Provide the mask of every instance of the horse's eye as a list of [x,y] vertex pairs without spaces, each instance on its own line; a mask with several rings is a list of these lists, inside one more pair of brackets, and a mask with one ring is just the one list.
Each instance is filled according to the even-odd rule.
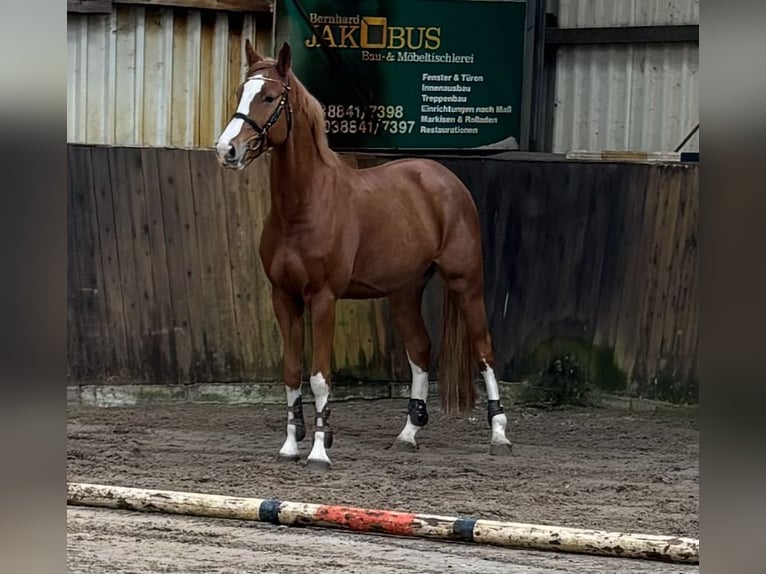
[[270,103],[274,101],[275,99],[275,97],[268,95],[264,97],[264,101],[267,103]]

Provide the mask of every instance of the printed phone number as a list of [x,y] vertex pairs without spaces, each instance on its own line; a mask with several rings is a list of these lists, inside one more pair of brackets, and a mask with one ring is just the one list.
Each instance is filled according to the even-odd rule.
[[346,119],[341,120],[337,119],[326,119],[326,132],[330,134],[354,134],[358,133],[367,134],[376,134],[382,131],[392,134],[405,134],[412,133],[415,122],[410,120],[368,120]]
[[369,119],[390,120],[394,119],[401,120],[404,116],[403,106],[387,105],[370,105],[366,106],[350,105],[321,105],[328,119],[351,119],[364,120]]

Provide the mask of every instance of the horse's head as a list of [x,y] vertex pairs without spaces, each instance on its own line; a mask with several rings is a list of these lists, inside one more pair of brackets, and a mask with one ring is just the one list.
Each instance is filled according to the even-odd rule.
[[247,39],[245,47],[248,67],[248,71],[244,81],[237,90],[237,98],[238,104],[236,112],[215,144],[216,152],[220,164],[226,168],[242,170],[265,151],[286,141],[292,128],[292,110],[289,98],[289,74],[291,63],[291,52],[289,44],[284,43],[276,60],[262,58]]

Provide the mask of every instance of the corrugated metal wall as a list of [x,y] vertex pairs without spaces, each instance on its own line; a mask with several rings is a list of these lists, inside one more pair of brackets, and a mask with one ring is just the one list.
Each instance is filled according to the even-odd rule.
[[[255,14],[118,5],[111,15],[68,13],[68,93],[67,142],[80,143],[193,147],[210,147],[233,108],[233,94],[241,78],[243,42],[249,36],[264,53],[270,48],[271,14],[260,14],[257,28]],[[674,149],[698,121],[699,78],[699,52],[697,44],[653,44],[609,46],[563,46],[557,52],[552,152],[564,152],[572,149],[665,151]],[[557,12],[560,27],[578,27],[699,23],[699,0],[559,0]],[[700,149],[697,134],[684,146],[686,151]]]
[[[553,152],[563,152],[574,149],[664,151],[673,150],[699,121],[699,49],[697,44],[658,44],[606,46],[564,46],[559,48],[557,56],[553,142]],[[562,27],[594,27],[699,24],[699,0],[559,0],[558,25]],[[684,151],[699,151],[699,140],[697,134],[684,146]]]
[[[263,34],[256,35],[255,14],[246,13],[133,6],[116,6],[111,15],[67,13],[68,50],[67,88],[68,92],[67,141],[78,143],[194,147],[210,147],[221,130],[233,106],[234,93],[243,73],[243,48],[245,39],[250,38],[263,50]],[[268,13],[258,17],[271,18]]]

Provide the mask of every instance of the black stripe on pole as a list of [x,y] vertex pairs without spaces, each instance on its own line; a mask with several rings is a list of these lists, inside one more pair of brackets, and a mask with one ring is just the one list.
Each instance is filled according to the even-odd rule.
[[454,521],[452,530],[455,538],[456,539],[468,542],[474,542],[474,537],[473,533],[476,520],[474,519],[464,519],[460,518]]
[[259,517],[261,521],[276,524],[280,524],[279,519],[279,510],[281,503],[279,500],[264,500],[259,507]]

